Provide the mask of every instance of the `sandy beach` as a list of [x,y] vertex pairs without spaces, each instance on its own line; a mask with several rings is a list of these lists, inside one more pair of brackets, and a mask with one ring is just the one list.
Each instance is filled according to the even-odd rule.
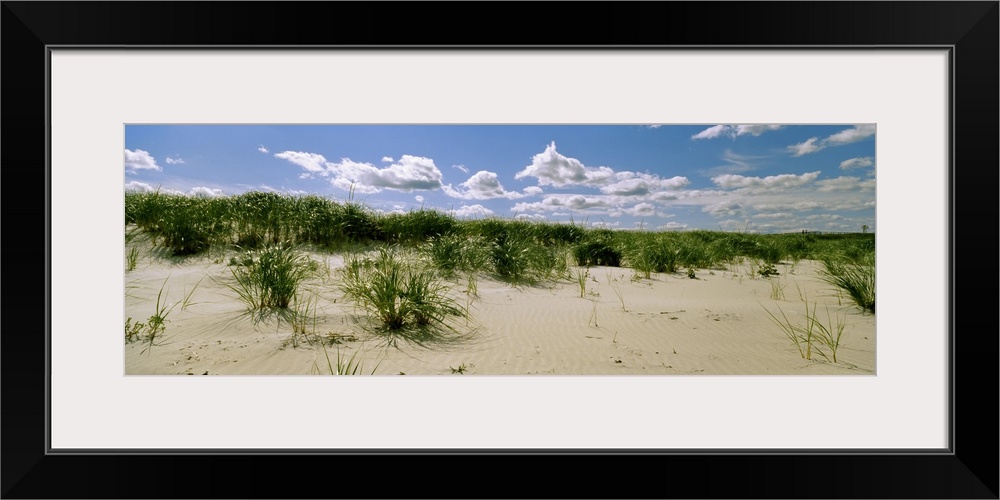
[[[702,375],[874,375],[876,371],[875,315],[865,314],[837,290],[819,279],[820,263],[807,260],[779,264],[777,277],[755,276],[749,262],[711,269],[695,269],[694,279],[685,272],[652,274],[649,279],[637,279],[632,269],[613,267],[569,268],[587,274],[584,296],[576,279],[516,287],[481,273],[471,294],[465,275],[446,282],[457,304],[470,310],[469,320],[455,320],[453,332],[438,341],[390,343],[385,335],[367,327],[367,316],[338,289],[338,271],[345,263],[342,254],[310,253],[320,271],[300,287],[300,295],[313,302],[306,334],[294,334],[290,323],[275,316],[255,320],[228,285],[233,280],[227,256],[203,255],[187,258],[157,257],[154,252],[139,259],[135,269],[125,273],[125,317],[142,322],[156,311],[158,293],[161,308],[170,308],[162,332],[151,345],[139,341],[124,344],[124,374],[130,375],[328,375],[336,371],[337,359],[352,361],[364,375]],[[814,351],[807,361],[766,311],[800,326],[806,324],[806,299],[820,321],[832,327],[840,320],[845,324],[835,363]],[[830,351],[817,342],[814,349]]]

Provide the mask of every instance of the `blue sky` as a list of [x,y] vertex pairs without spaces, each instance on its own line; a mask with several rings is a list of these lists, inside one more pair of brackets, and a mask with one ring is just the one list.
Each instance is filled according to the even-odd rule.
[[496,217],[582,223],[620,229],[669,230],[699,229],[769,233],[807,230],[860,232],[862,224],[875,231],[875,126],[870,124],[810,125],[701,125],[125,125],[125,190],[156,190],[203,196],[226,196],[254,190],[294,194],[317,194],[340,202],[352,197],[383,213],[431,207],[461,218]]

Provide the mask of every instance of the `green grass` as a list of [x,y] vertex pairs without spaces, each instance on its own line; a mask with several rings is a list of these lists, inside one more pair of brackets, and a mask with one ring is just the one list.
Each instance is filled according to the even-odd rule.
[[[777,307],[781,315],[780,319],[768,309],[764,308],[772,321],[781,329],[783,333],[796,347],[801,357],[807,360],[812,360],[812,355],[814,351],[827,360],[837,364],[837,352],[840,346],[846,326],[846,316],[837,315],[835,324],[827,307],[827,323],[821,322],[816,314],[817,306],[814,302],[811,311],[808,301],[804,300],[805,306],[805,321],[802,325],[791,322],[780,307]],[[829,351],[829,355],[815,344],[823,346]]]
[[784,300],[784,290],[787,286],[787,283],[783,285],[781,284],[780,279],[770,279],[771,289],[771,294],[770,296],[772,300]]
[[[405,249],[419,249],[446,278],[460,272],[486,274],[516,286],[534,286],[546,281],[574,280],[567,265],[629,267],[641,278],[649,278],[654,273],[673,273],[680,269],[718,269],[748,261],[753,263],[746,277],[754,279],[773,276],[781,259],[828,261],[826,273],[830,283],[845,290],[863,310],[874,312],[874,267],[865,263],[874,253],[875,234],[816,235],[812,234],[757,234],[701,230],[680,232],[618,231],[591,228],[573,223],[545,223],[495,217],[464,221],[439,210],[421,208],[404,214],[381,214],[350,198],[346,203],[314,195],[296,196],[259,192],[212,198],[156,193],[125,193],[125,221],[128,241],[141,231],[155,246],[164,246],[168,255],[192,255],[204,253],[261,250],[281,245],[333,251],[390,244]],[[138,255],[130,247],[126,253],[126,269],[130,269]],[[250,301],[261,299],[251,292],[246,298]]]
[[589,276],[589,270],[582,271],[577,269],[576,274],[577,283],[579,288],[581,298],[584,298],[586,294],[586,286],[587,280]]
[[134,247],[130,248],[126,255],[126,271],[129,272],[133,271],[137,265],[138,255],[139,252],[137,247],[133,246]]
[[875,314],[875,263],[874,254],[869,254],[861,257],[855,262],[846,262],[832,259],[824,260],[824,269],[821,273],[821,279],[847,293],[856,305],[864,311]]
[[[779,305],[778,309],[782,317],[780,320],[768,309],[764,308],[772,321],[781,329],[783,333],[795,346],[800,355],[804,359],[811,360],[813,337],[813,322],[807,319],[805,328],[792,323],[787,317]],[[806,302],[806,316],[809,317],[809,309],[808,302]]]
[[348,258],[343,273],[341,288],[347,297],[354,301],[376,321],[382,331],[403,333],[410,329],[442,328],[452,329],[449,319],[453,317],[464,317],[467,313],[449,295],[449,287],[435,277],[434,270],[406,260],[395,248],[382,247],[375,258],[366,258],[355,255]]
[[[322,346],[327,363],[328,371],[330,375],[355,375],[364,374],[363,364],[357,357],[360,351],[355,351],[353,355],[349,358],[343,358],[338,345],[336,363],[331,360],[328,352],[324,343]],[[381,363],[380,359],[368,374],[374,376]]]
[[829,356],[821,350],[816,350],[820,355],[836,364],[837,362],[837,354],[846,325],[846,316],[837,315],[835,324],[831,318],[829,308],[826,309],[827,317],[827,324],[825,325],[817,320],[814,305],[813,316],[808,319],[814,324],[819,342],[825,346],[831,353]]
[[280,244],[262,249],[246,251],[239,259],[233,259],[231,271],[234,281],[227,286],[235,292],[250,311],[261,312],[270,310],[287,309],[294,298],[300,284],[313,273],[309,259],[287,244]]
[[154,312],[149,317],[144,324],[133,322],[131,317],[127,318],[125,325],[125,343],[140,341],[147,345],[140,353],[141,355],[153,347],[163,345],[156,341],[162,337],[166,330],[167,318],[177,305],[182,304],[182,311],[189,303],[197,285],[186,294],[182,301],[167,305],[164,294],[168,280],[165,280],[158,292]]

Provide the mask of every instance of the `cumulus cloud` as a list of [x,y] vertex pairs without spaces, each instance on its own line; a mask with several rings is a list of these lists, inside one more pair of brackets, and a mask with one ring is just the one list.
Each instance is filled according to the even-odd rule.
[[515,220],[525,220],[542,221],[546,221],[546,216],[542,214],[516,214],[514,217]]
[[658,227],[659,229],[664,230],[671,230],[684,229],[688,227],[688,224],[680,223],[675,221],[671,221]]
[[619,227],[621,223],[620,221],[616,221],[611,223],[603,221],[599,221],[591,223],[591,227],[596,228],[611,229]]
[[876,134],[876,126],[872,124],[870,125],[857,125],[853,127],[831,135],[821,140],[817,137],[812,138],[802,143],[790,146],[787,149],[796,157],[801,156],[819,151],[828,147],[854,143]]
[[326,166],[327,162],[324,156],[318,154],[303,152],[286,151],[273,156],[277,158],[286,160],[304,169],[309,174],[317,174],[323,176],[330,175]]
[[466,199],[485,199],[502,198],[513,199],[525,196],[516,192],[506,191],[500,182],[496,173],[485,171],[479,171],[471,177],[465,182],[459,185],[459,189],[453,188],[450,184],[442,186],[443,191],[448,195],[452,197]]
[[176,158],[176,159],[167,157],[165,160],[167,164],[183,164],[186,162],[181,158]]
[[593,209],[605,209],[613,207],[608,201],[599,197],[588,197],[581,195],[551,195],[538,202],[526,203],[524,202],[515,204],[513,210],[519,212],[533,212],[569,210],[578,211]]
[[726,174],[714,177],[711,179],[715,184],[724,189],[756,188],[775,189],[783,189],[801,186],[815,180],[819,176],[820,170],[815,172],[807,173],[800,175],[790,174],[786,174],[764,177],[749,177],[733,174]]
[[769,125],[757,124],[755,125],[716,125],[694,135],[690,138],[695,140],[700,139],[712,139],[724,136],[735,138],[739,136],[746,135],[759,136],[765,132],[772,130],[782,129],[782,125]]
[[729,216],[736,216],[741,214],[743,207],[740,202],[726,201],[714,204],[707,205],[702,208],[703,212],[708,213],[716,217]]
[[391,157],[387,156],[383,156],[381,159],[382,162],[386,163],[390,163],[394,162],[394,159]]
[[261,153],[265,154],[269,153],[269,150],[263,145],[258,145],[257,150]]
[[156,164],[155,158],[151,156],[148,152],[140,149],[133,151],[126,149],[124,150],[125,168],[130,171],[149,170],[162,171],[162,168]]
[[225,196],[222,190],[213,188],[203,187],[195,187],[190,190],[189,194],[193,196],[200,197],[205,197],[209,198],[220,197]]
[[793,214],[786,212],[776,212],[774,213],[762,214],[758,214],[754,216],[754,218],[771,219],[780,219],[789,218],[793,216]]
[[493,211],[478,204],[468,206],[464,205],[457,209],[451,211],[453,216],[461,218],[474,217],[482,217],[494,215]]
[[631,215],[639,217],[649,217],[655,215],[655,206],[651,204],[647,203],[640,203],[629,209],[625,209],[625,212]]
[[529,186],[524,189],[523,192],[526,196],[535,196],[543,193],[543,191],[540,187],[534,186]]
[[423,203],[424,201],[424,197],[420,195],[417,195],[413,198],[419,203]]
[[306,170],[301,177],[308,178],[314,175],[332,177],[331,184],[345,190],[354,190],[360,193],[376,193],[386,189],[408,192],[415,190],[429,190],[441,188],[442,173],[435,165],[432,159],[418,156],[404,155],[396,162],[384,168],[379,168],[369,163],[355,162],[348,158],[342,158],[340,162],[328,162],[323,155],[304,152],[285,151],[274,155],[278,158],[284,159]]
[[432,159],[418,156],[403,155],[398,161],[385,168],[380,169],[370,164],[354,162],[346,158],[339,163],[328,163],[328,169],[337,177],[332,183],[338,187],[349,189],[353,183],[358,191],[368,193],[377,192],[386,189],[408,192],[415,190],[428,190],[437,189],[442,186],[442,173],[435,165]]
[[146,183],[136,181],[132,181],[125,184],[125,191],[142,192],[153,192],[156,190],[152,186]]
[[643,196],[655,192],[680,189],[688,185],[690,181],[686,177],[678,176],[667,179],[663,179],[656,175],[643,173],[638,173],[626,171],[615,173],[615,182],[599,188],[605,194],[623,196]]
[[840,163],[840,169],[848,169],[869,167],[874,165],[874,157],[858,157],[846,160]]
[[532,163],[516,174],[514,178],[534,177],[538,179],[538,183],[543,186],[548,185],[559,187],[575,185],[600,185],[605,183],[614,176],[614,171],[607,167],[588,167],[577,159],[567,157],[557,152],[554,140],[543,152],[533,156]]

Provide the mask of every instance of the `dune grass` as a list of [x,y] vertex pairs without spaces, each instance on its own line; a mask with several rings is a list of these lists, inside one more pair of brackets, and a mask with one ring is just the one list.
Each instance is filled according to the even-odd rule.
[[137,247],[133,246],[129,250],[126,254],[126,271],[129,272],[133,271],[136,267],[138,258],[138,254],[139,252]]
[[313,273],[310,260],[288,244],[279,244],[259,250],[249,250],[231,262],[231,271],[234,282],[227,285],[251,311],[260,312],[279,309],[287,309],[294,298],[300,284]]
[[348,258],[342,274],[341,290],[364,310],[377,322],[379,331],[404,334],[409,330],[432,328],[454,329],[449,320],[453,317],[464,317],[467,313],[449,294],[450,288],[437,278],[433,269],[407,260],[394,247],[380,247],[375,258],[354,255]]
[[[360,351],[355,351],[349,359],[342,356],[338,345],[337,351],[336,364],[332,361],[324,343],[322,347],[327,364],[327,370],[330,375],[363,375],[363,364],[357,357]],[[373,376],[381,364],[381,358],[368,374]]]
[[823,261],[824,269],[821,273],[821,279],[847,293],[854,303],[865,312],[875,313],[875,263],[874,254],[865,254],[853,262],[845,262],[841,260],[828,259]]
[[[811,311],[809,301],[803,298],[805,306],[805,319],[804,324],[794,324],[779,306],[780,319],[764,306],[764,309],[772,321],[781,329],[783,333],[795,346],[803,359],[811,360],[814,352],[821,356],[828,361],[837,362],[837,352],[840,346],[846,326],[846,317],[838,314],[835,323],[830,314],[829,308],[826,308],[827,322],[823,323],[817,315],[817,304],[813,303]],[[829,353],[823,350],[819,346],[825,347]]]
[[162,337],[166,330],[167,318],[177,305],[182,305],[182,311],[191,303],[191,298],[198,286],[197,284],[190,291],[186,293],[182,300],[171,304],[167,303],[164,294],[169,277],[161,286],[158,292],[153,312],[145,322],[133,321],[132,317],[127,318],[125,324],[125,343],[141,342],[146,345],[139,354],[143,354],[155,346],[162,345]]

